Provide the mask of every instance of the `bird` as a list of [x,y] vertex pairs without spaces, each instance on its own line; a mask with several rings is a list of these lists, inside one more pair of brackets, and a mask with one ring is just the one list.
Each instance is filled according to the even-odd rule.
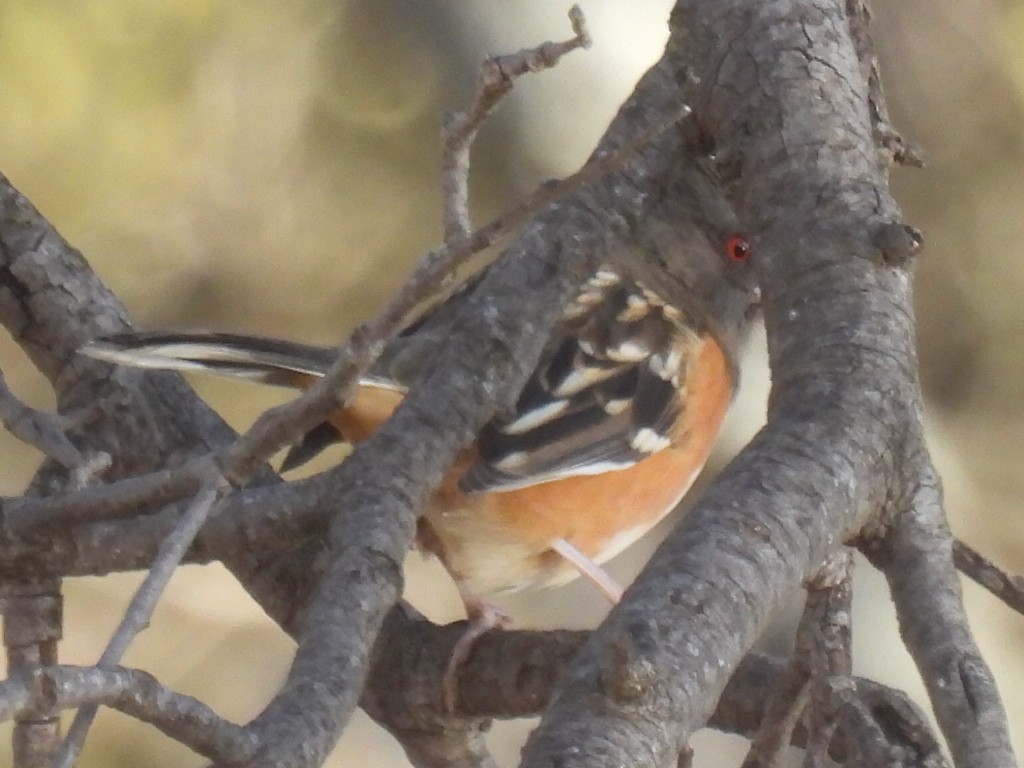
[[[659,523],[681,501],[706,462],[739,381],[739,351],[757,310],[760,297],[747,241],[739,232],[732,212],[703,198],[683,224],[650,221],[649,269],[628,270],[617,263],[600,264],[563,309],[540,358],[511,411],[496,414],[457,461],[421,515],[417,530],[417,546],[438,558],[453,577],[469,616],[470,628],[452,656],[456,668],[482,633],[507,622],[506,615],[489,601],[491,595],[559,585],[582,575],[613,604],[621,598],[622,588],[600,567]],[[201,372],[272,385],[305,388],[329,370],[337,349],[251,335],[150,331],[118,333],[89,343],[80,351],[91,357],[126,366]],[[356,444],[368,438],[398,405],[444,332],[431,335],[430,324],[480,283],[472,278],[462,289],[425,312],[390,343],[348,403],[291,447],[281,471],[293,469],[338,440]]]

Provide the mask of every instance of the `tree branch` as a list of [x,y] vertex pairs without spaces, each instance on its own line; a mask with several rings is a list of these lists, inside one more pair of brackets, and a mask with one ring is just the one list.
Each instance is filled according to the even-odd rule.
[[225,763],[240,764],[250,757],[255,746],[252,737],[242,727],[226,722],[199,700],[168,690],[148,673],[114,666],[105,668],[92,667],[50,666],[27,675],[12,677],[0,683],[0,719],[7,720],[19,713],[36,712],[55,717],[60,711],[77,707],[83,709],[102,704],[155,726],[167,735],[202,755]]
[[1005,712],[991,674],[981,656],[969,628],[952,557],[953,540],[946,521],[939,482],[922,447],[918,462],[909,471],[920,478],[920,483],[905,500],[894,503],[894,520],[882,531],[866,540],[861,549],[887,577],[897,609],[901,634],[925,681],[936,715],[957,766],[1014,766]]
[[[208,478],[205,489],[196,496],[171,533],[162,541],[157,557],[129,605],[125,615],[97,663],[97,668],[106,668],[118,663],[135,637],[148,626],[157,602],[196,534],[211,512],[230,489],[217,473]],[[98,710],[97,704],[87,704],[77,712],[54,762],[54,768],[71,768],[76,760]]]
[[988,591],[1018,613],[1024,614],[1024,576],[1006,571],[959,539],[954,539],[952,552],[955,565],[958,570]]
[[[40,669],[57,663],[58,642],[61,638],[63,626],[63,601],[60,591],[60,582],[55,579],[23,579],[16,582],[0,581],[0,603],[3,615],[3,641],[7,659],[7,672],[9,677],[30,677]],[[54,713],[31,707],[27,707],[7,714],[14,717],[13,754],[15,768],[31,768],[47,765],[60,739],[60,719]]]
[[[681,135],[665,133],[622,170],[551,206],[526,229],[453,314],[442,313],[436,320],[445,344],[434,357],[431,372],[406,396],[390,420],[349,456],[342,466],[325,474],[325,502],[346,511],[333,519],[330,531],[332,556],[309,609],[292,669],[282,691],[253,723],[268,751],[258,758],[270,764],[283,760],[301,742],[311,763],[326,753],[355,704],[365,677],[365,661],[381,621],[401,591],[401,562],[412,540],[416,514],[457,456],[495,411],[509,407],[535,365],[551,326],[571,293],[602,259],[637,247],[633,222],[645,220],[646,207],[664,200],[647,194],[653,176],[674,191],[665,176],[680,172]],[[638,133],[664,121],[657,109],[671,84],[658,67],[645,78],[624,110],[633,119],[614,122],[602,144],[605,149],[628,146]],[[430,323],[416,335],[430,339]],[[321,695],[313,701],[308,692],[315,688]]]
[[441,184],[444,202],[443,224],[445,245],[453,246],[469,237],[472,230],[471,219],[468,208],[469,188],[470,149],[479,129],[513,87],[516,80],[523,75],[554,67],[564,55],[580,48],[590,48],[591,41],[582,12],[578,5],[573,5],[569,11],[574,37],[567,41],[559,43],[551,42],[513,54],[487,58],[480,67],[477,78],[477,88],[470,105],[465,111],[449,113],[445,118],[442,133],[442,161]]
[[820,575],[807,586],[807,600],[797,631],[795,646],[786,669],[778,685],[773,687],[769,705],[743,764],[743,768],[767,768],[780,765],[795,728],[803,716],[817,719],[819,727],[807,727],[812,739],[805,760],[827,758],[836,709],[831,692],[832,678],[838,675],[848,677],[851,673],[849,666],[850,601],[852,594],[849,572],[851,566],[848,553],[842,552],[826,575]]
[[[923,670],[958,765],[1007,765],[1012,760],[999,700],[968,636],[955,591],[940,501],[919,448],[920,416],[906,266],[918,245],[887,192],[885,171],[894,146],[886,143],[880,90],[864,79],[863,4],[823,0],[680,0],[667,57],[639,87],[566,197],[549,206],[545,188],[511,216],[424,257],[406,289],[344,349],[328,380],[304,400],[277,410],[219,457],[236,482],[334,406],[417,304],[462,259],[543,208],[495,268],[435,328],[436,363],[388,424],[338,468],[304,482],[272,487],[265,472],[202,529],[188,558],[222,558],[272,616],[301,641],[288,682],[264,713],[240,733],[230,724],[218,726],[224,756],[233,750],[253,764],[316,765],[332,745],[366,683],[361,703],[400,738],[418,765],[454,760],[486,766],[478,719],[495,710],[524,714],[540,708],[585,638],[566,633],[482,637],[460,680],[460,712],[454,717],[435,708],[440,673],[459,627],[435,629],[401,611],[389,611],[401,589],[401,562],[413,533],[416,512],[457,454],[495,410],[509,403],[531,369],[562,302],[597,261],[609,255],[626,262],[642,248],[650,186],[676,172],[686,149],[681,132],[661,130],[693,102],[700,122],[686,127],[716,152],[723,180],[735,190],[761,269],[774,382],[769,424],[665,545],[605,625],[588,640],[523,757],[527,765],[667,765],[723,697],[714,724],[740,723],[751,734],[765,712],[765,685],[779,685],[782,665],[745,655],[781,595],[857,534],[890,579],[908,643]],[[116,371],[73,356],[82,341],[126,327],[125,311],[35,210],[0,176],[0,317],[55,386],[62,413],[80,412],[104,390],[129,393],[106,401],[105,430],[69,432],[77,451],[102,450],[114,457],[112,477],[131,475],[224,449],[232,434],[173,377]],[[195,491],[200,458],[176,475],[126,483],[104,499],[88,491],[83,513],[62,502],[4,501],[0,575],[101,572],[145,565],[179,515],[174,507],[128,521],[115,510],[149,495],[150,509]],[[838,733],[829,754],[880,765],[895,739],[910,760],[942,764],[922,718],[894,696],[870,700],[871,684],[856,680],[832,689]],[[926,605],[968,652],[957,658],[949,645],[931,649],[919,585],[943,585]],[[426,638],[412,669],[391,656],[419,632]],[[39,480],[51,490],[66,482],[52,466]],[[805,744],[811,735],[798,727],[793,738]]]
[[[760,265],[773,384],[768,425],[730,465],[678,530],[672,533],[577,659],[562,691],[528,741],[523,760],[525,766],[668,766],[693,732],[704,725],[720,692],[785,592],[808,576],[844,541],[883,511],[887,490],[901,485],[894,453],[921,424],[906,267],[889,264],[876,247],[876,232],[900,222],[875,143],[868,85],[863,78],[844,3],[803,0],[733,0],[715,3],[680,0],[675,7],[667,54],[719,158],[724,180],[739,192],[740,213]],[[623,697],[606,681],[616,677],[642,675],[647,684],[639,696]],[[996,727],[991,738],[1006,749],[984,765],[1009,765],[1005,728]],[[610,672],[613,648],[631,649]]]

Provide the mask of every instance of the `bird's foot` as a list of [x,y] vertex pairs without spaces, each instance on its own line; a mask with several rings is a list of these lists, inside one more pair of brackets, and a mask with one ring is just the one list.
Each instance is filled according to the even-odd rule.
[[467,613],[468,625],[464,633],[455,644],[448,662],[443,680],[445,705],[448,713],[454,713],[457,702],[457,676],[461,667],[469,657],[476,642],[484,634],[493,629],[502,629],[511,625],[512,618],[500,608],[475,596],[462,595]]

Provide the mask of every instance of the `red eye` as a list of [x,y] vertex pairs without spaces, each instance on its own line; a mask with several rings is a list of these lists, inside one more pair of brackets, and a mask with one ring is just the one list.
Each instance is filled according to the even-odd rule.
[[726,244],[726,252],[730,259],[737,262],[742,262],[749,256],[749,245],[743,236],[733,235],[728,240]]

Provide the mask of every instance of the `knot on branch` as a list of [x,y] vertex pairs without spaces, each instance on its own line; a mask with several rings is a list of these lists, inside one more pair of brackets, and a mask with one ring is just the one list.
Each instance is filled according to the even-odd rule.
[[63,688],[50,668],[38,668],[30,671],[26,677],[27,688],[30,692],[29,702],[25,709],[20,713],[22,719],[33,720],[43,720],[55,717],[59,714],[58,704]]
[[860,698],[848,697],[844,704],[843,719],[851,725],[851,734],[860,734],[859,741],[849,745],[865,754],[872,750],[877,754],[883,754],[895,764],[920,766],[924,768],[947,768],[948,763],[924,713],[906,694],[890,689],[883,689],[858,684],[856,688]]
[[882,263],[894,267],[904,267],[920,251],[923,244],[923,236],[921,232],[912,226],[897,222],[887,222],[876,229],[873,239],[873,244],[881,254]]
[[657,679],[657,671],[647,652],[656,649],[656,643],[649,623],[634,622],[627,626],[607,647],[602,666],[601,685],[605,693],[615,700],[624,703],[630,703],[638,701]]

